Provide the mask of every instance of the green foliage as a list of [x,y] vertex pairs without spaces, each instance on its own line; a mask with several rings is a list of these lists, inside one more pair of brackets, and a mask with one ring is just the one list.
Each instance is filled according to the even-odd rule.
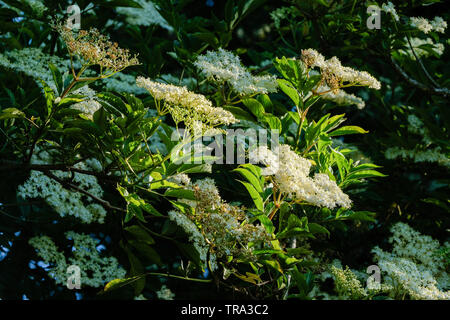
[[[7,1],[0,2],[0,92],[0,171],[3,184],[0,190],[0,298],[20,299],[24,294],[31,299],[73,298],[75,293],[57,284],[42,267],[29,268],[29,262],[41,259],[27,242],[31,237],[49,235],[58,243],[64,240],[61,234],[69,230],[91,234],[106,244],[105,256],[115,256],[126,271],[124,279],[108,279],[99,297],[98,290],[82,289],[83,298],[114,298],[131,299],[142,294],[154,299],[164,280],[177,289],[176,298],[192,298],[231,297],[238,291],[241,298],[272,299],[317,299],[320,275],[335,258],[362,270],[372,263],[371,248],[386,242],[386,231],[395,221],[404,221],[442,241],[448,239],[450,127],[448,45],[444,34],[433,31],[427,35],[408,24],[408,17],[422,15],[431,18],[443,5],[443,1],[418,1],[395,4],[401,21],[382,11],[382,29],[367,29],[366,1],[309,1],[229,0],[222,4],[215,0],[213,7],[191,1],[154,1],[165,24],[153,21],[150,25],[133,20],[120,8],[141,9],[140,1],[76,1],[82,9],[82,29],[94,27],[124,48],[138,54],[140,65],[131,65],[110,77],[105,75],[103,68],[68,54],[67,45],[51,26],[52,16],[63,15],[70,1],[44,1],[44,14],[29,1]],[[323,174],[352,200],[352,208],[321,206],[285,193],[272,176],[264,174],[264,164],[214,164],[220,154],[200,155],[183,148],[200,137],[187,134],[176,140],[172,136],[185,125],[172,119],[170,112],[160,112],[167,105],[137,87],[134,80],[138,76],[182,86],[205,97],[241,121],[229,126],[233,128],[257,128],[279,133],[279,142],[311,163],[311,176]],[[339,86],[364,99],[365,108],[360,110],[348,104],[336,103],[319,90],[326,82],[324,74],[313,71],[301,57],[302,50],[313,48],[327,57],[337,56],[345,66],[368,72],[381,81],[383,87],[377,91],[355,84]],[[233,242],[229,249],[246,248],[251,254],[218,255],[217,239],[207,239],[206,252],[201,251],[192,234],[168,213],[174,210],[190,221],[204,238],[210,231],[204,219],[214,214],[223,214],[224,207],[242,213],[238,226],[261,226],[268,238],[263,241]],[[252,76],[276,76],[277,92],[242,94],[226,82],[207,78],[194,64],[198,56],[221,48],[237,54]],[[75,216],[63,215],[45,199],[21,199],[18,190],[34,171],[61,185],[61,190],[81,193],[83,201],[101,206],[107,213],[105,223],[82,224]],[[45,65],[43,75],[31,61],[21,61],[21,66],[3,62],[13,51],[40,47],[44,55],[60,57],[67,63],[64,68],[54,60]],[[202,216],[201,192],[194,182],[213,177],[221,198],[220,205],[209,208],[206,217]],[[76,173],[95,178],[103,193],[97,197],[76,179]],[[428,39],[435,44],[425,43],[413,48],[419,59],[411,52],[410,39]],[[42,163],[34,160],[42,150],[51,156],[51,163]],[[100,169],[79,166],[92,158],[99,162]],[[86,112],[82,104],[97,106],[93,112]],[[446,258],[448,268],[448,251],[435,253]],[[179,182],[188,173],[191,183]],[[444,54],[435,48],[438,43],[445,47]],[[141,19],[155,17],[141,12]],[[131,84],[119,76],[132,77]],[[121,84],[112,89],[113,79]],[[251,147],[244,152],[247,161]],[[445,21],[449,14],[441,12]],[[68,175],[58,179],[60,172]]]

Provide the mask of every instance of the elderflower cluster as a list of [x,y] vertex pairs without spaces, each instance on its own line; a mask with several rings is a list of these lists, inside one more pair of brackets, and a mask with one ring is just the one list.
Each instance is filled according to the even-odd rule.
[[397,294],[407,294],[413,299],[421,299],[432,300],[443,299],[447,300],[450,299],[450,277],[446,271],[445,264],[441,256],[435,253],[441,248],[439,242],[426,235],[421,234],[406,224],[399,222],[391,228],[392,235],[388,241],[393,245],[392,252],[385,251],[378,247],[373,248],[374,258],[377,263],[386,276],[396,290]]
[[344,85],[349,86],[365,86],[377,90],[381,88],[381,83],[366,71],[359,71],[342,65],[340,61],[337,57],[333,57],[327,60],[318,52],[313,49],[306,49],[301,51],[301,59],[305,65],[309,68],[319,67],[322,75],[322,82],[325,82],[331,90],[336,90],[336,91]]
[[159,289],[161,290],[156,291],[156,296],[157,294],[158,299],[163,300],[174,300],[175,296],[175,294],[165,285],[161,285],[163,286]]
[[[22,1],[24,5],[28,5],[31,9],[34,15],[39,18],[42,18],[44,14],[48,9],[42,0],[24,0]],[[13,10],[18,14],[23,16],[23,12],[19,9],[14,6],[11,6],[4,2],[5,1],[0,1],[0,5],[5,8],[7,8],[11,10]]]
[[382,8],[383,11],[389,14],[391,14],[395,21],[399,21],[399,17],[396,11],[394,4],[390,2],[386,2],[388,3],[383,3]]
[[97,249],[97,246],[99,241],[85,234],[80,234],[70,231],[65,233],[66,238],[73,241],[73,246],[71,251],[73,255],[67,259],[62,251],[61,253],[52,239],[47,236],[34,237],[29,240],[29,244],[36,249],[38,255],[46,263],[52,266],[49,272],[49,276],[54,279],[57,284],[65,285],[68,277],[67,268],[71,265],[79,266],[81,273],[81,286],[99,287],[114,279],[122,278],[126,275],[126,271],[120,267],[116,258],[112,257],[101,257]]
[[289,198],[307,202],[320,207],[327,207],[333,210],[337,205],[348,209],[351,205],[351,200],[337,185],[335,181],[331,180],[327,174],[317,173],[312,177],[309,176],[311,167],[311,162],[292,151],[289,145],[281,145],[273,151],[269,150],[266,146],[260,146],[250,152],[250,161],[253,163],[261,163],[268,167],[263,169],[263,174],[267,175],[271,175],[277,187],[281,193],[287,195]]
[[158,11],[159,7],[151,1],[143,0],[136,0],[135,2],[139,4],[142,8],[121,7],[115,8],[118,13],[126,16],[126,22],[131,25],[147,26],[158,25],[163,28],[172,31],[173,29],[168,23],[161,15]]
[[139,76],[136,80],[137,85],[148,90],[155,100],[165,102],[165,106],[176,123],[184,122],[186,127],[196,132],[199,125],[202,131],[218,126],[231,124],[239,121],[230,112],[218,107],[213,107],[211,102],[205,96],[191,92],[185,87],[181,87],[173,85],[156,82]]
[[395,146],[397,147],[389,147],[385,152],[386,159],[391,159],[391,160],[399,158],[406,159],[410,159],[417,163],[426,162],[433,163],[437,163],[446,167],[450,167],[450,160],[448,156],[442,153],[442,149],[440,147],[436,147],[433,149],[424,150],[414,149],[406,149]]
[[[79,219],[84,223],[93,223],[91,222],[103,223],[107,213],[105,209],[100,205],[92,202],[91,197],[86,197],[80,193],[66,189],[58,182],[47,176],[43,172],[32,170],[29,177],[23,184],[18,187],[17,194],[20,198],[27,199],[42,198],[49,205],[62,217],[69,216],[73,216]],[[103,196],[103,191],[99,184],[95,176],[74,172],[72,177],[71,172],[66,172],[58,170],[52,170],[51,173],[61,179],[71,178],[71,182],[80,188],[99,198]],[[32,156],[31,163],[36,164],[50,164],[52,160],[50,154],[45,151],[37,151]],[[87,170],[92,169],[97,170],[101,166],[98,161],[92,160],[89,163],[94,166],[91,169],[87,163],[76,163],[75,168]]]
[[174,217],[177,221],[190,236],[190,239],[194,244],[203,254],[203,259],[208,250],[215,255],[209,259],[214,259],[225,256],[245,256],[251,259],[252,247],[248,244],[269,243],[272,238],[261,225],[254,225],[250,223],[243,209],[239,207],[231,205],[223,201],[213,179],[206,178],[190,184],[187,188],[193,190],[195,195],[195,200],[184,200],[183,202],[196,209],[194,214],[185,214],[173,211],[169,213],[169,217]]
[[209,51],[204,55],[200,55],[194,63],[195,66],[209,79],[216,82],[223,83],[227,82],[231,86],[233,90],[241,95],[249,95],[259,93],[265,94],[277,91],[277,86],[276,78],[271,75],[254,76],[242,65],[239,57],[230,52],[221,48],[217,51]]
[[339,105],[354,105],[360,110],[364,108],[365,107],[365,103],[363,99],[354,95],[355,94],[350,94],[344,91],[345,90],[340,90],[336,93],[332,91],[331,92],[329,87],[325,85],[321,85],[317,90],[319,92],[327,92],[323,94],[322,93],[321,98],[332,101],[333,102]]
[[108,76],[114,73],[122,70],[127,67],[140,64],[136,56],[131,56],[128,49],[120,48],[117,43],[109,41],[109,37],[101,34],[97,29],[93,28],[87,31],[85,30],[80,30],[76,36],[72,30],[63,25],[57,25],[55,27],[65,42],[70,55],[80,57],[87,64],[100,66],[102,72],[109,71]]
[[363,298],[367,296],[366,290],[362,287],[361,283],[357,278],[354,272],[348,268],[348,266],[344,269],[331,265],[330,270],[334,278],[335,288],[340,298],[352,299],[354,300]]
[[427,34],[431,31],[439,32],[441,33],[445,33],[445,29],[447,28],[447,22],[437,15],[434,19],[435,20],[429,21],[428,19],[421,17],[411,17],[410,20],[410,25],[420,30],[426,34]]
[[52,74],[48,66],[49,63],[53,64],[60,70],[68,69],[70,66],[70,62],[61,58],[43,53],[40,48],[33,48],[24,48],[20,50],[16,49],[0,54],[0,66],[11,69],[17,72],[21,72],[33,78],[38,86],[42,87],[40,80],[43,80],[54,91],[56,91],[56,86],[54,82]]
[[[447,154],[442,153],[442,149],[438,146],[433,149],[421,149],[419,145],[413,149],[406,149],[395,146],[388,148],[385,152],[385,157],[388,159],[396,159],[400,157],[404,159],[408,159],[414,160],[415,163],[428,162],[432,163],[434,162],[447,167],[450,167],[450,160]],[[422,142],[427,146],[433,143],[428,130],[423,123],[417,116],[413,115],[408,115],[408,124],[409,122],[408,131],[410,132],[422,136]]]
[[97,101],[95,99],[96,91],[90,88],[86,85],[72,92],[72,94],[77,95],[81,95],[87,98],[87,99],[77,103],[74,104],[70,107],[73,109],[79,110],[89,118],[92,119],[93,115],[97,110],[101,108],[101,104]]

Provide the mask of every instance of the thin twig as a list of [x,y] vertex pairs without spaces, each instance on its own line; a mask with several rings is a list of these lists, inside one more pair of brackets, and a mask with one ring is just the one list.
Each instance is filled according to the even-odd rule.
[[85,195],[91,198],[96,202],[107,208],[115,210],[122,212],[127,212],[127,210],[111,205],[108,201],[101,199],[79,187],[75,185],[61,179],[53,174],[49,171],[43,171],[44,174],[50,178],[56,181],[62,185],[67,188],[72,189]]
[[414,86],[422,90],[430,93],[431,94],[435,94],[443,96],[446,98],[450,95],[450,90],[446,88],[431,88],[410,77],[395,61],[392,56],[391,58],[390,56],[391,62],[394,67],[407,82],[413,86]]

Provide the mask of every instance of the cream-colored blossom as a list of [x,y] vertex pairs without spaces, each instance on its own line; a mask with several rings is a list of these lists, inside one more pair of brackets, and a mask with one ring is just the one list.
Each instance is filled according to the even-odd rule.
[[337,93],[339,89],[345,86],[366,86],[377,90],[381,88],[380,82],[368,73],[369,72],[356,70],[349,67],[343,66],[337,57],[333,57],[327,60],[319,53],[314,49],[306,49],[302,51],[301,59],[309,69],[310,68],[320,67],[322,78],[322,84],[326,84],[329,88]]
[[407,294],[413,299],[421,299],[432,300],[443,299],[447,300],[450,299],[450,283],[448,274],[442,257],[436,254],[440,246],[439,242],[426,235],[421,234],[406,224],[399,222],[394,225],[391,229],[392,235],[388,241],[394,246],[391,252],[385,251],[378,247],[373,248],[374,258],[380,268],[395,289],[392,294]]
[[228,82],[235,92],[239,93],[241,95],[249,95],[259,93],[265,94],[277,91],[277,84],[276,79],[273,75],[253,76],[242,64],[239,57],[230,52],[221,48],[217,51],[209,51],[204,55],[200,55],[194,63],[195,66],[210,80],[222,83]]
[[383,11],[387,13],[391,14],[394,19],[394,20],[399,21],[399,17],[395,8],[394,4],[390,2],[386,2],[388,3],[383,3],[382,8]]
[[79,266],[81,273],[81,286],[99,287],[114,279],[125,277],[126,272],[118,263],[117,259],[113,257],[101,257],[97,249],[98,241],[85,234],[79,234],[72,231],[65,233],[66,238],[73,241],[72,256],[67,259],[63,252],[59,251],[52,239],[47,236],[34,237],[29,240],[29,244],[35,248],[39,257],[42,258],[45,263],[50,264],[49,276],[54,279],[57,284],[62,285],[66,285],[68,276],[67,268],[72,265]]
[[163,300],[174,300],[175,296],[175,295],[166,285],[162,285],[162,287],[157,291],[156,292],[158,299]]
[[433,30],[433,28],[431,24],[426,18],[420,17],[411,17],[410,20],[410,25],[420,30],[426,34]]
[[[24,199],[30,199],[41,198],[57,212],[62,217],[73,216],[79,219],[84,223],[93,223],[91,222],[103,223],[107,213],[105,209],[100,205],[92,202],[90,197],[86,197],[81,193],[69,190],[65,188],[58,182],[39,171],[32,170],[29,177],[23,184],[18,187],[17,195]],[[76,172],[72,173],[58,170],[52,170],[52,174],[61,179],[66,179],[71,178],[71,182],[82,189],[99,198],[103,197],[103,191],[95,176]],[[52,158],[49,153],[38,148],[33,155],[31,159],[31,163],[36,164],[51,164]],[[74,165],[79,169],[87,170],[92,169],[86,164],[81,162]]]
[[226,125],[234,123],[239,121],[230,112],[218,107],[213,107],[211,102],[205,96],[191,92],[185,87],[181,87],[170,84],[159,83],[139,76],[136,80],[137,86],[147,89],[152,96],[158,101],[162,101],[166,104],[164,106],[169,111],[176,123],[184,122],[188,128],[193,129],[195,125],[201,124],[201,129],[205,130],[222,125]]
[[252,247],[247,246],[251,243],[270,243],[271,237],[261,225],[254,225],[249,222],[242,208],[231,205],[222,200],[214,181],[209,178],[205,178],[192,183],[186,188],[194,191],[195,196],[195,200],[183,200],[182,202],[188,204],[195,209],[195,214],[190,214],[173,211],[169,212],[169,217],[184,229],[199,252],[202,260],[205,261],[208,251],[210,252],[210,258],[209,262],[212,268],[212,264],[216,265],[215,259],[224,256],[244,256],[251,258]]
[[322,207],[334,208],[338,206],[347,208],[351,206],[351,201],[348,196],[338,187],[335,181],[331,180],[327,174],[316,173],[314,177],[310,177],[311,162],[300,156],[291,149],[289,145],[281,145],[273,150],[269,150],[267,146],[261,146],[251,151],[249,155],[251,163],[262,163],[267,167],[262,169],[263,174],[270,175],[274,180],[279,191],[290,198],[307,202]]

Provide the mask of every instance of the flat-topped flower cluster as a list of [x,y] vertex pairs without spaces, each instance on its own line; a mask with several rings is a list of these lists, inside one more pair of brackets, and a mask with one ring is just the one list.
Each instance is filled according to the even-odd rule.
[[168,216],[184,229],[200,253],[203,260],[206,261],[208,250],[210,253],[210,258],[216,259],[225,256],[244,256],[251,259],[252,247],[248,244],[252,244],[270,243],[272,238],[261,225],[255,225],[249,222],[247,217],[243,208],[229,204],[222,200],[214,181],[210,178],[202,179],[192,183],[186,175],[182,174],[175,178],[175,181],[179,181],[182,186],[194,191],[195,196],[195,200],[183,200],[183,202],[194,208],[194,212],[190,214],[177,211],[170,211]]
[[218,51],[208,51],[206,54],[198,56],[194,64],[207,78],[221,84],[228,83],[234,91],[241,95],[248,95],[260,93],[265,94],[277,91],[277,82],[275,77],[271,75],[254,76],[242,65],[240,58],[229,51],[220,48]]
[[301,59],[309,69],[317,67],[321,70],[322,78],[327,85],[333,90],[337,91],[344,86],[366,86],[370,88],[379,90],[381,86],[380,82],[372,76],[367,71],[359,71],[349,67],[343,66],[337,57],[333,57],[327,60],[325,60],[324,56],[314,49],[306,49],[301,51]]
[[289,145],[281,145],[273,151],[266,146],[261,146],[249,152],[252,163],[262,163],[267,167],[262,170],[262,174],[271,176],[276,187],[281,193],[294,200],[305,201],[320,207],[327,207],[331,209],[340,206],[346,208],[351,207],[351,200],[327,174],[321,173],[315,173],[314,177],[309,177],[312,163],[294,152]]
[[[138,86],[147,89],[157,102],[157,107],[160,114],[164,114],[166,111],[170,113],[176,123],[184,122],[187,128],[191,129],[195,128],[200,124],[203,129],[213,128],[222,125],[226,125],[238,122],[231,112],[219,107],[213,107],[212,103],[205,96],[191,92],[187,88],[158,82],[143,77],[139,77],[135,80]],[[160,101],[164,102],[163,106],[159,105]]]

